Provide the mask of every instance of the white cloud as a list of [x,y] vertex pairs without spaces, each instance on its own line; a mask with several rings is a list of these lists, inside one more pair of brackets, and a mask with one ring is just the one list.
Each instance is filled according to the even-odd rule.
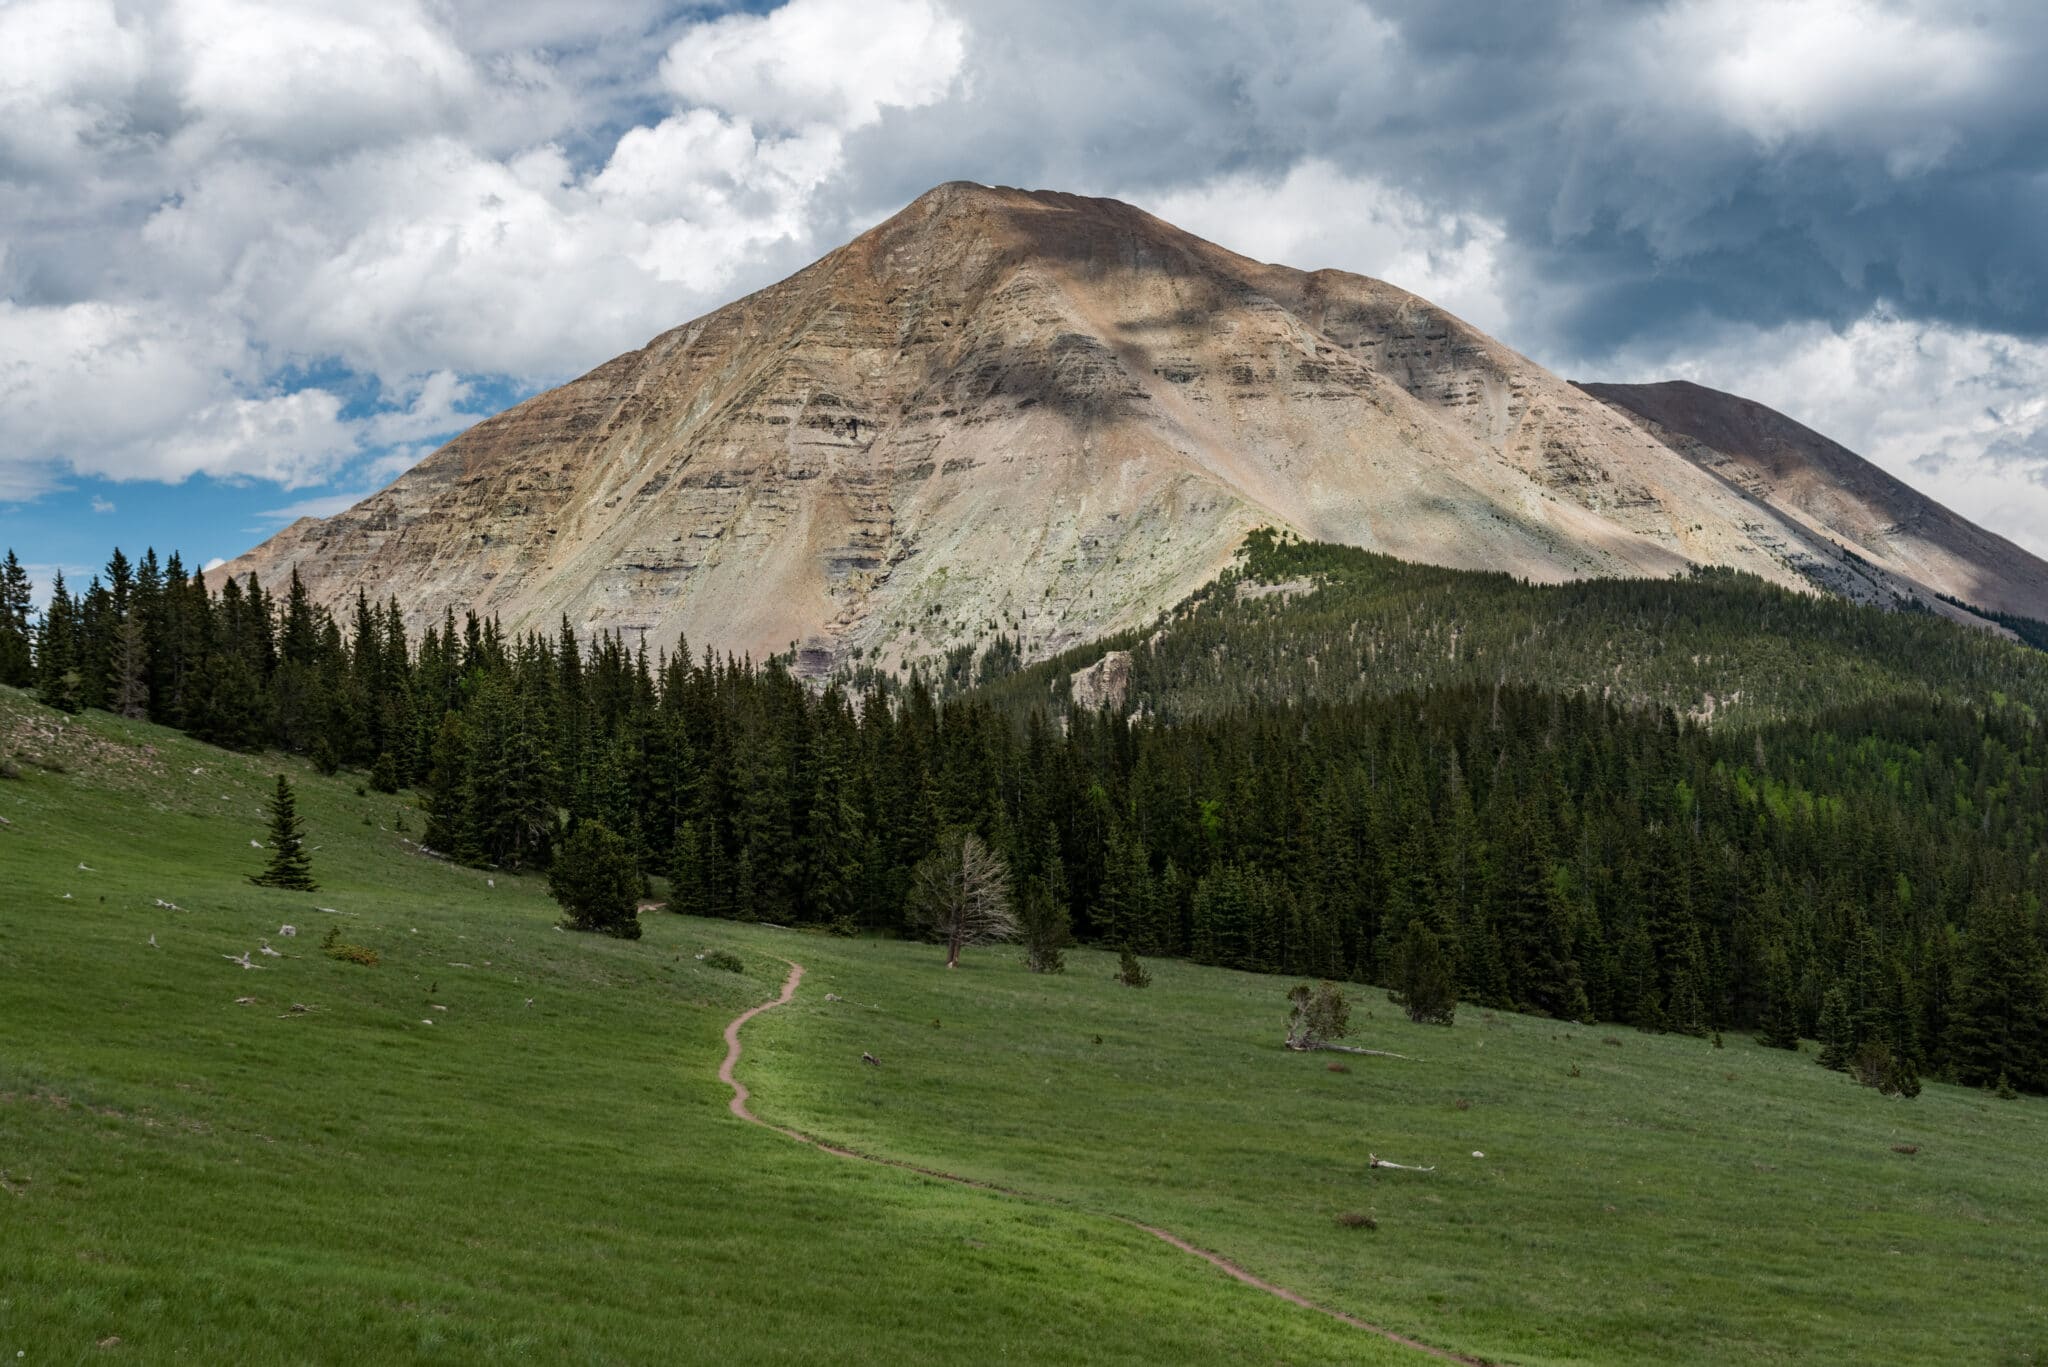
[[1921,171],[1948,151],[1959,135],[1946,116],[1975,104],[1986,90],[1996,88],[2009,53],[1963,10],[1857,0],[1805,0],[1794,6],[1767,0],[1691,0],[1647,18],[1649,80],[1667,98],[1694,99],[1770,148],[1817,136],[1891,145],[1895,172]]
[[94,496],[90,503],[91,510],[96,514],[111,514],[117,510],[117,505],[101,496]]
[[180,60],[179,96],[192,121],[181,136],[189,144],[230,143],[260,147],[289,156],[321,155],[460,124],[464,107],[477,99],[480,82],[468,58],[421,6],[409,0],[305,0],[282,6],[250,0],[175,0],[167,16],[166,44]]
[[1125,195],[1165,220],[1248,256],[1305,269],[1336,268],[1384,279],[1445,308],[1485,331],[1498,332],[1510,321],[1501,294],[1499,253],[1505,233],[1499,224],[1477,215],[1456,213],[1428,205],[1414,195],[1364,175],[1348,174],[1325,161],[1306,161],[1273,178],[1248,172],[1224,176],[1191,188],[1152,195]]
[[232,326],[215,320],[176,318],[161,308],[85,303],[56,308],[23,308],[0,300],[0,425],[13,440],[0,455],[0,491],[27,497],[50,489],[65,470],[112,479],[179,482],[195,474],[271,480],[289,489],[318,484],[331,477],[369,446],[448,434],[479,416],[458,409],[469,389],[445,371],[425,378],[407,404],[360,420],[342,417],[343,399],[319,386],[283,392],[260,385],[257,361]]
[[109,0],[26,0],[0,8],[0,170],[61,172],[86,146],[122,136],[127,128],[127,106],[146,69],[146,42],[136,23],[124,22]]
[[952,86],[964,59],[966,32],[961,22],[932,0],[794,0],[764,15],[734,14],[692,28],[670,48],[660,67],[663,82],[691,104],[712,106],[764,126],[790,128],[822,124],[850,130],[876,122],[885,107],[914,108],[934,103]]

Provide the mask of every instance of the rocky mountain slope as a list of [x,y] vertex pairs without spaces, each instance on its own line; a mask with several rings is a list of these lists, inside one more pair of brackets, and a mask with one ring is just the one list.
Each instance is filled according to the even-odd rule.
[[1981,607],[2038,619],[2048,615],[2048,565],[2008,540],[1971,523],[1832,440],[1757,402],[1685,381],[1650,384],[1584,384],[1579,387],[1627,413],[1649,433],[1699,465],[1852,552],[1862,565],[1897,579],[1928,586]]
[[893,666],[1002,629],[1032,658],[1149,618],[1216,574],[1251,528],[1266,524],[1423,561],[1556,581],[1588,576],[1665,575],[1693,563],[1731,564],[1776,581],[1879,595],[1931,589],[2044,614],[2037,562],[1909,561],[1923,580],[1864,578],[1809,515],[1773,502],[1428,303],[1385,283],[1336,271],[1306,272],[1247,260],[1117,201],[952,183],[810,267],[472,428],[373,497],[326,521],[302,520],[216,573],[282,578],[294,566],[324,602],[394,595],[418,624],[470,607],[520,629],[572,624],[757,654],[794,647],[812,672],[857,659]]

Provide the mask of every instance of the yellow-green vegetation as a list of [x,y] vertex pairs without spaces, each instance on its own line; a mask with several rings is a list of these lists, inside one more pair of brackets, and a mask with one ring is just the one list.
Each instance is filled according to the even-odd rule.
[[[1413,1362],[1419,1355],[1245,1288],[1110,1216],[1162,1226],[1325,1304],[1454,1349],[1504,1362],[2043,1361],[2048,1260],[2048,1109],[1938,1084],[1897,1102],[1781,1050],[1459,1009],[1454,1028],[1413,1024],[1380,994],[1354,988],[1350,1043],[1411,1055],[1408,1060],[1285,1051],[1289,981],[1149,959],[1150,987],[1122,987],[1115,954],[1070,950],[1064,975],[1030,975],[1015,948],[970,949],[950,974],[939,949],[647,913],[640,942],[563,931],[539,880],[458,868],[418,854],[418,812],[292,761],[234,755],[98,713],[67,720],[0,689],[0,855],[0,1359],[77,1361],[100,1345],[147,1360],[576,1360]],[[725,1021],[776,992],[787,958],[809,969],[796,1000],[751,1022],[740,1071],[760,1116],[872,1153],[1036,1193],[1034,1203],[828,1155],[733,1119],[715,1077]],[[318,891],[292,894],[250,885],[276,771],[295,787]],[[320,952],[333,929],[374,965]],[[1435,1171],[1370,1170],[1369,1154]]]

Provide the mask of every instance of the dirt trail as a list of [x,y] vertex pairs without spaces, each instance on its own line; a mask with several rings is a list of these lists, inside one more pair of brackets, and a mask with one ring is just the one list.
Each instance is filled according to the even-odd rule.
[[[805,971],[802,965],[789,960],[790,970],[777,997],[741,1012],[724,1030],[727,1052],[717,1076],[734,1091],[728,1107],[740,1119],[837,1156],[915,1172],[934,1179],[1032,1201],[1042,1200],[1025,1192],[915,1164],[835,1146],[807,1134],[762,1120],[746,1106],[751,1092],[733,1074],[742,1052],[740,1029],[755,1016],[792,1000]],[[1166,1230],[1119,1215],[1107,1216],[1205,1261],[1247,1286],[1441,1360],[1486,1367],[1486,1360],[1444,1350],[1314,1302],[1296,1292],[1260,1278],[1221,1255],[1202,1248]]]

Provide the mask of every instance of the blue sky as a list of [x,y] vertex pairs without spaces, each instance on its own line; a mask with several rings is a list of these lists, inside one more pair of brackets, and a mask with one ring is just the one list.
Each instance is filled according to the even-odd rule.
[[35,566],[96,567],[113,544],[224,559],[305,512],[326,512],[387,481],[468,423],[803,265],[937,182],[957,178],[1118,195],[1248,255],[1380,275],[1435,300],[1570,377],[1627,380],[1683,376],[1751,395],[1835,436],[1974,519],[2048,554],[2048,16],[2031,4],[1908,0],[1586,0],[1566,7],[1455,0],[1307,0],[1269,6],[1169,0],[797,0],[745,9],[639,0],[295,0],[13,0],[0,8],[0,541]]

